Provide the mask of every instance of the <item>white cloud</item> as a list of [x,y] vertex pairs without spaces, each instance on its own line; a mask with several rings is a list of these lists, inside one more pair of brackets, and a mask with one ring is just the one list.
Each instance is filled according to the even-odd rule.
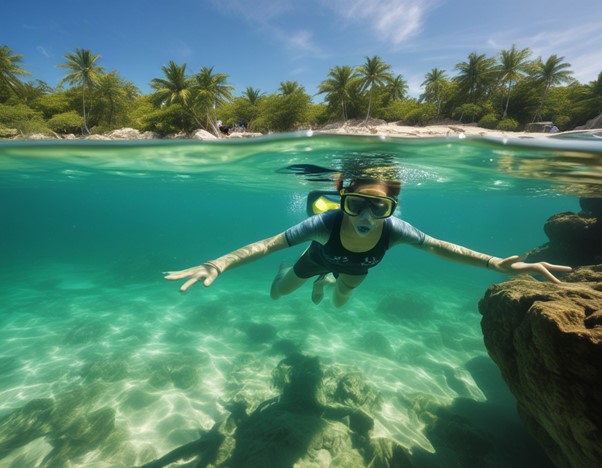
[[45,47],[41,46],[37,46],[36,49],[40,54],[47,58],[51,58],[51,54],[47,51]]
[[304,30],[300,30],[292,33],[286,36],[290,45],[295,48],[301,50],[312,50],[316,47],[312,39],[312,33],[308,31]]
[[244,20],[261,33],[272,37],[274,43],[280,44],[299,54],[309,54],[317,56],[323,56],[323,51],[314,40],[312,32],[304,29],[298,30],[285,29],[281,27],[283,17],[291,16],[300,5],[292,0],[211,0],[215,9],[226,15],[234,15]]
[[439,4],[439,0],[320,0],[324,7],[330,8],[339,16],[350,22],[367,24],[379,37],[384,42],[389,42],[398,45],[419,34],[422,30],[427,12]]
[[510,36],[503,34],[495,40],[495,43],[504,43],[508,48],[513,42],[519,47],[529,47],[533,53],[533,57],[541,56],[544,61],[551,55],[564,56],[564,61],[571,64],[571,68],[575,73],[574,77],[581,82],[593,81],[602,69],[602,51],[599,50],[602,43],[602,23],[596,22],[579,24],[578,26],[568,27],[562,30],[551,25],[545,30],[540,29],[536,34],[525,33],[521,38],[520,33]]

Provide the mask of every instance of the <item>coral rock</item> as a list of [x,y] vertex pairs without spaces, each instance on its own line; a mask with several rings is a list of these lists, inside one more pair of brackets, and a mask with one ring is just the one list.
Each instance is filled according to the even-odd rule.
[[563,279],[566,283],[556,284],[539,282],[527,277],[520,277],[489,288],[478,306],[483,316],[481,324],[487,350],[500,369],[504,379],[517,399],[519,412],[527,427],[557,466],[602,466],[602,265],[577,270]]

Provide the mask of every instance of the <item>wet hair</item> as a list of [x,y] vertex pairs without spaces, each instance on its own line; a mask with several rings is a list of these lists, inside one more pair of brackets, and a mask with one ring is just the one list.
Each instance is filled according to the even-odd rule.
[[385,187],[387,196],[397,199],[400,193],[401,183],[399,180],[388,180],[373,178],[369,178],[358,178],[350,180],[346,185],[345,182],[342,178],[337,179],[335,185],[338,191],[344,189],[351,192],[357,191],[360,187],[368,185],[381,185]]

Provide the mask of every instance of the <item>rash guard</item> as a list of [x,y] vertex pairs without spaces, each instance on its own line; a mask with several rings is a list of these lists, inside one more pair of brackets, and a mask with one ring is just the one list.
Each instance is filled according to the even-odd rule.
[[408,223],[398,218],[390,217],[385,219],[381,237],[374,247],[365,252],[353,252],[345,249],[340,240],[340,232],[344,213],[340,210],[333,210],[310,217],[284,232],[288,243],[291,247],[311,240],[312,243],[294,267],[296,275],[305,278],[329,272],[356,275],[364,275],[381,261],[386,251],[392,246],[402,243],[413,245],[423,245],[429,237]]

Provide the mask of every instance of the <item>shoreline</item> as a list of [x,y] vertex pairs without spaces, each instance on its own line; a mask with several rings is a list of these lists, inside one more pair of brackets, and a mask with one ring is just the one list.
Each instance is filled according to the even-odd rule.
[[[303,129],[299,131],[311,131],[316,134],[337,135],[372,136],[406,139],[411,138],[423,138],[459,136],[474,137],[523,138],[545,138],[555,134],[538,132],[508,131],[495,130],[479,127],[474,124],[448,123],[418,126],[401,125],[397,122],[388,123],[380,120],[366,121],[358,120],[328,124],[316,129]],[[99,141],[176,140],[223,141],[242,139],[250,139],[279,134],[271,133],[264,134],[253,132],[236,130],[228,135],[221,135],[219,138],[206,130],[200,129],[190,134],[181,133],[164,136],[151,132],[144,132],[131,128],[121,128],[102,134],[94,134],[86,136],[78,136],[73,134],[61,135],[34,134],[26,136],[17,136],[10,138],[2,138],[0,141],[33,141],[42,140],[57,141],[90,140]]]

